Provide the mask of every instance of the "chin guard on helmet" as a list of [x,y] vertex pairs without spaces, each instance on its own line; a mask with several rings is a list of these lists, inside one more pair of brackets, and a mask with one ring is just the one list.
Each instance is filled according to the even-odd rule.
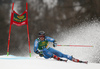
[[45,32],[44,31],[40,31],[38,37],[39,35],[39,39],[41,37],[45,37]]

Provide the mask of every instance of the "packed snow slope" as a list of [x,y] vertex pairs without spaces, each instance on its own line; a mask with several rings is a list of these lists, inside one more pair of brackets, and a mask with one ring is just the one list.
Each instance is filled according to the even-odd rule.
[[1,56],[0,57],[0,69],[63,69],[61,68],[66,69],[81,69],[79,68],[84,69],[100,69],[100,64],[92,63],[84,64],[80,63],[76,63],[69,61],[67,62],[57,61],[53,59],[47,59],[49,60],[42,58],[38,57],[37,55],[33,57],[29,58],[30,57],[20,57],[16,56],[18,57],[12,55],[6,56],[7,55],[3,55]]

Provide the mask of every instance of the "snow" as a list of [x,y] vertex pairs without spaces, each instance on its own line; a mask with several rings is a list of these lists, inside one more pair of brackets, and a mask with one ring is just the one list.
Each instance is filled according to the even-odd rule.
[[21,5],[21,1],[16,1],[14,4],[14,10],[18,13],[19,10],[21,10],[21,6],[19,5]]
[[[80,63],[76,63],[69,61],[66,63],[67,62],[57,61],[53,59],[46,59],[34,56],[32,57],[20,57],[16,56],[18,57],[12,55],[6,56],[7,55],[3,55],[1,56],[0,57],[0,68],[5,69],[63,69],[61,68],[66,69],[81,69],[79,68],[84,69],[100,69],[100,64],[92,63],[84,64]],[[5,58],[6,59],[1,59],[1,58]],[[16,59],[11,59],[14,58]],[[26,59],[23,59],[24,58]]]
[[82,7],[81,7],[79,2],[73,2],[74,10],[77,11],[81,10]]
[[[14,12],[15,10],[18,14],[19,12],[17,11],[21,10],[20,2],[21,3],[20,1],[15,1],[14,4]],[[11,2],[10,14],[9,16],[11,17],[11,12],[12,8],[12,4]]]
[[[35,0],[28,0],[28,1],[32,8],[33,6],[36,11],[36,9],[40,10],[42,7],[44,9],[47,5],[48,9],[51,9],[55,7],[56,5],[57,7],[58,0],[41,0],[43,1]],[[43,2],[43,4],[41,3],[39,2]],[[39,7],[40,7],[40,8],[39,9]]]
[[90,45],[94,47],[57,47],[56,49],[64,53],[69,55],[73,55],[74,57],[79,59],[82,60],[86,60],[90,62],[100,63],[100,22],[96,20],[92,21],[86,22],[82,22],[84,23],[80,25],[69,30],[65,29],[66,30],[59,33],[61,34],[57,35],[57,40],[56,38],[58,45]]
[[47,5],[49,9],[54,8],[57,4],[58,0],[43,0],[43,2]]

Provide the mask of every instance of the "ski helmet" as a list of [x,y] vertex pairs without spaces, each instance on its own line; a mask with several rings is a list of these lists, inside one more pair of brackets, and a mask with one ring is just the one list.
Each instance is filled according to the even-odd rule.
[[45,37],[45,32],[43,31],[39,31],[39,37]]

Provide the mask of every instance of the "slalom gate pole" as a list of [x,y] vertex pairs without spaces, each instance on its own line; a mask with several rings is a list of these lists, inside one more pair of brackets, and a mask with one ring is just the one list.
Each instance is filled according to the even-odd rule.
[[56,45],[59,46],[63,46],[74,47],[92,47],[94,46],[86,45]]
[[30,58],[31,56],[30,44],[29,32],[28,23],[28,3],[26,3],[26,7],[27,15],[26,13],[27,25],[27,30],[28,38],[29,50]]
[[12,21],[13,17],[13,15],[14,3],[12,5],[11,17],[10,24],[9,32],[8,41],[7,53],[7,57],[9,54],[9,50],[10,40],[11,28]]

